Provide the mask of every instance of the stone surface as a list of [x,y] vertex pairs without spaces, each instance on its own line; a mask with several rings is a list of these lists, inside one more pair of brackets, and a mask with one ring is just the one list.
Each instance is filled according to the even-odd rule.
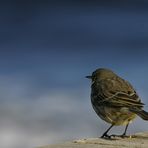
[[112,138],[111,140],[109,139],[95,138],[83,139],[67,142],[59,144],[43,146],[37,148],[124,148],[128,147],[133,148],[148,148],[148,132],[144,132],[146,133],[139,133],[126,138]]

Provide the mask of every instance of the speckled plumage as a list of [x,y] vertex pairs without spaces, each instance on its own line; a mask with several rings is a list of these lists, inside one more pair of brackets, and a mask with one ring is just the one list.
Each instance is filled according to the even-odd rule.
[[142,110],[144,104],[141,101],[138,95],[135,90],[130,83],[126,81],[117,75],[112,71],[108,69],[101,68],[94,71],[91,76],[87,76],[88,79],[89,77],[92,81],[91,90],[91,102],[94,109],[98,116],[105,121],[112,124],[113,125],[127,125],[138,115],[145,120],[148,120],[148,113]]

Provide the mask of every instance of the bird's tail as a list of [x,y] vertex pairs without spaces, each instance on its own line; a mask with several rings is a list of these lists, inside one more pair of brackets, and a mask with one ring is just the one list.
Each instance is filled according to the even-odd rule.
[[148,120],[148,112],[145,111],[141,109],[135,108],[130,108],[130,111],[136,114],[144,120]]

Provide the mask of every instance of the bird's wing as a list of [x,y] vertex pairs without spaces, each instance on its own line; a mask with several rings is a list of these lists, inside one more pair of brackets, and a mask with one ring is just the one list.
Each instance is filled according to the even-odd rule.
[[128,82],[124,80],[119,77],[116,77],[118,78],[104,80],[100,81],[100,85],[99,83],[97,84],[101,86],[100,87],[98,94],[97,92],[98,101],[97,101],[100,105],[105,103],[107,105],[115,106],[119,107],[119,106],[136,107],[140,107],[140,109],[144,105],[139,98],[139,97],[136,92],[133,88]]

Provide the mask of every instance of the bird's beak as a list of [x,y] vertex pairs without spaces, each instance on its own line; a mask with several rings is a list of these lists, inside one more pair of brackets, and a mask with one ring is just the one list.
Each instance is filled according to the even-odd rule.
[[86,78],[91,79],[92,79],[92,76],[86,76]]

